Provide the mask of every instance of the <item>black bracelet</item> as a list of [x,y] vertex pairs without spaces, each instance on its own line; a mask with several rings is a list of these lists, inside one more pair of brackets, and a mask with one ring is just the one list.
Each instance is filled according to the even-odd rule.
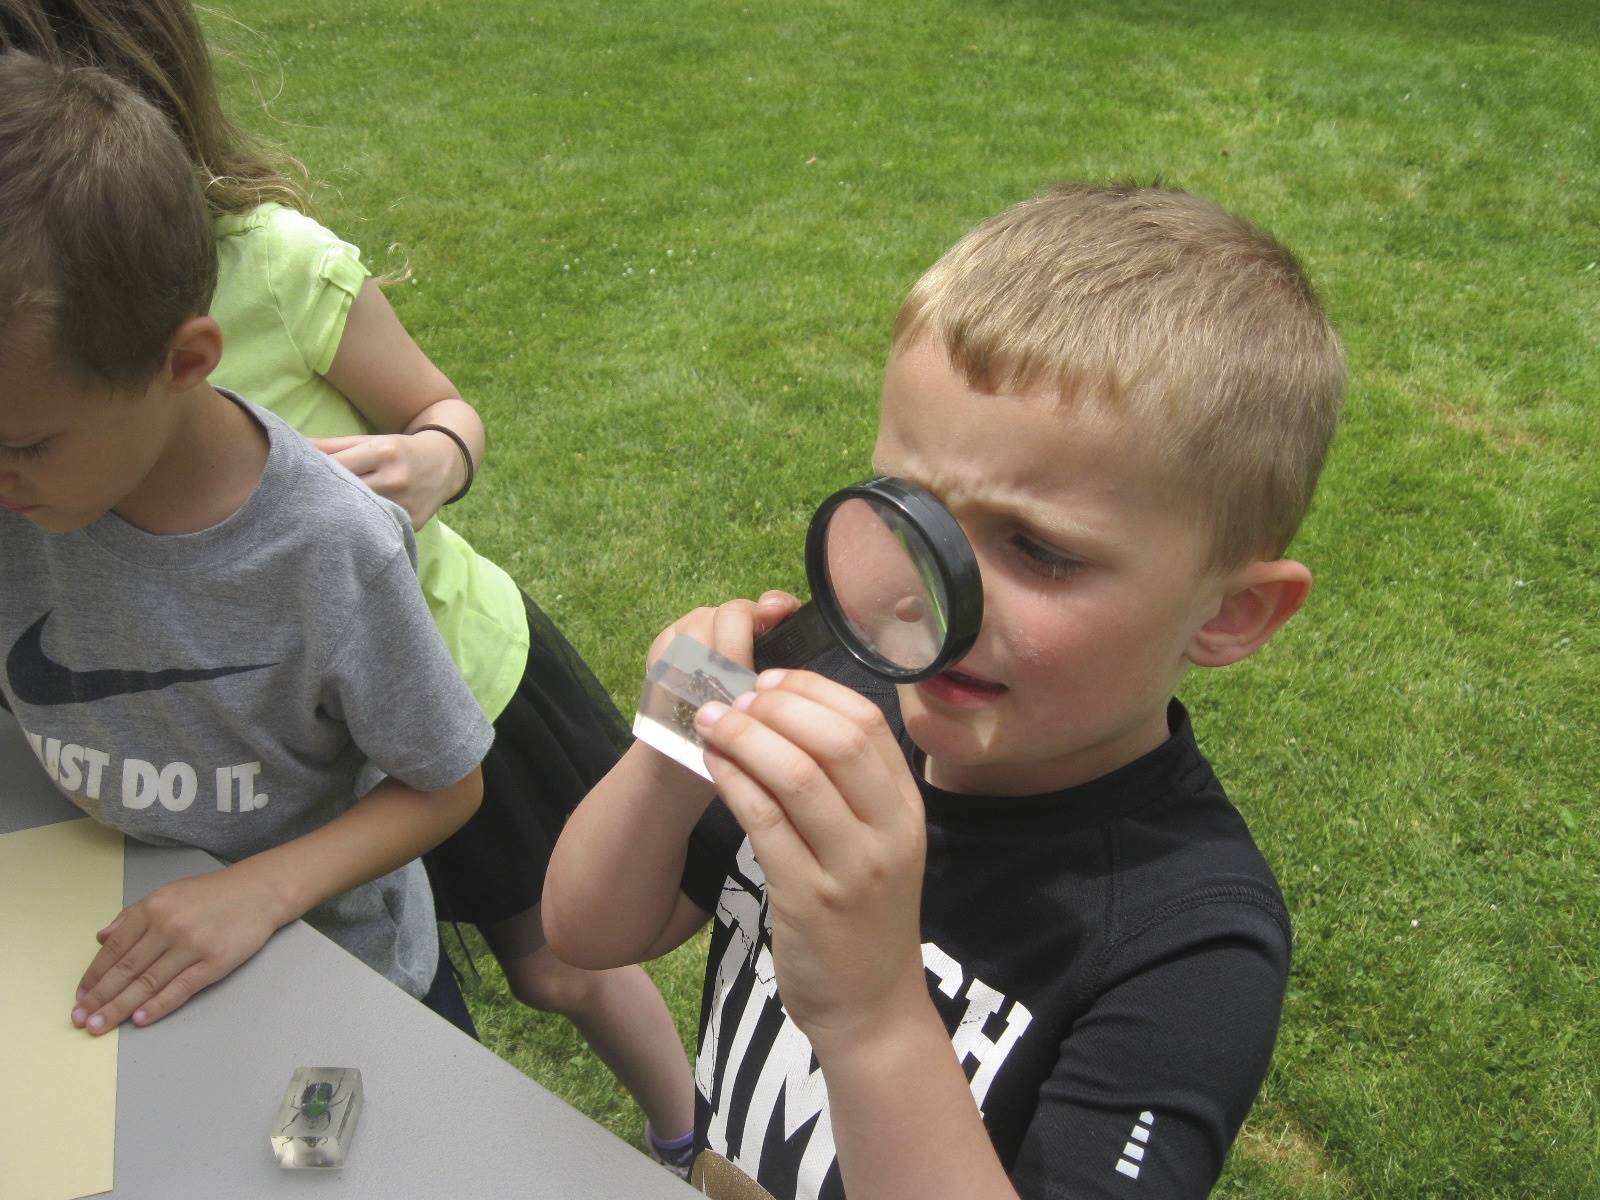
[[455,443],[461,453],[466,469],[466,481],[456,493],[444,501],[442,505],[451,505],[465,497],[471,488],[475,477],[475,465],[470,451],[464,439],[454,430],[438,424],[425,424],[411,431],[412,435],[429,430],[439,432],[445,435]]

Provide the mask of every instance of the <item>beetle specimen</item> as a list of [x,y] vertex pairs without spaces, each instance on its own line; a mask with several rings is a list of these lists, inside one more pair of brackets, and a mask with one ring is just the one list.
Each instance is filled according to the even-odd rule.
[[[285,1134],[297,1120],[302,1120],[318,1132],[325,1131],[331,1123],[333,1109],[349,1100],[348,1093],[336,1099],[338,1090],[335,1084],[325,1081],[308,1083],[302,1091],[299,1105],[289,1105],[296,1110],[296,1116],[289,1121],[280,1132]],[[313,1124],[320,1120],[321,1126]]]

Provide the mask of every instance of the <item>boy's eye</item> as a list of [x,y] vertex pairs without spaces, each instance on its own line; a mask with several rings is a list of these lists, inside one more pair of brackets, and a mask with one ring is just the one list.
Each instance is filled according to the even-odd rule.
[[9,457],[17,459],[30,459],[39,457],[44,453],[49,440],[42,440],[38,442],[22,446],[6,446],[0,447],[0,451]]
[[1011,539],[1011,545],[1026,568],[1030,571],[1052,581],[1065,579],[1082,565],[1080,561],[1061,554],[1022,534],[1014,534]]

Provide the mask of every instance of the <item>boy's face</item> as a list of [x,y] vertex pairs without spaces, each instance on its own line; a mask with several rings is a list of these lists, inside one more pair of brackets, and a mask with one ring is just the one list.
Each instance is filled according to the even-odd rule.
[[1225,581],[1202,570],[1202,533],[1136,452],[1137,442],[1096,416],[1097,405],[1063,409],[1054,391],[994,396],[973,391],[937,343],[923,342],[893,356],[884,381],[874,468],[924,486],[944,502],[967,533],[981,565],[986,609],[974,648],[952,670],[899,690],[906,728],[928,756],[929,782],[960,792],[1028,795],[1086,782],[1128,763],[1166,740],[1166,706],[1185,670],[1190,642],[1222,602]]
[[13,331],[0,334],[0,507],[20,513],[48,532],[63,533],[79,529],[134,497],[153,475],[169,440],[174,410],[159,374],[146,385],[124,389],[72,369],[48,349],[48,338],[24,337]]

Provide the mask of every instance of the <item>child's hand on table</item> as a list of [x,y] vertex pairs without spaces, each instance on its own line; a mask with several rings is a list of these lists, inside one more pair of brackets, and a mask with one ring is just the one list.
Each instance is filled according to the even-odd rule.
[[772,923],[773,955],[783,1004],[823,1059],[834,1049],[844,1052],[858,1038],[873,1038],[921,1007],[930,1007],[921,958],[919,916],[927,837],[922,799],[899,747],[876,704],[839,684],[806,671],[768,671],[731,707],[713,703],[702,707],[695,723],[707,746],[706,760],[721,797],[743,827],[766,876]]
[[234,866],[172,882],[125,909],[97,935],[102,947],[81,979],[72,1023],[94,1035],[105,1033],[131,1017],[134,1025],[145,1026],[174,1011],[203,989],[228,975],[260,949],[281,923],[272,916],[280,902],[260,874]]

